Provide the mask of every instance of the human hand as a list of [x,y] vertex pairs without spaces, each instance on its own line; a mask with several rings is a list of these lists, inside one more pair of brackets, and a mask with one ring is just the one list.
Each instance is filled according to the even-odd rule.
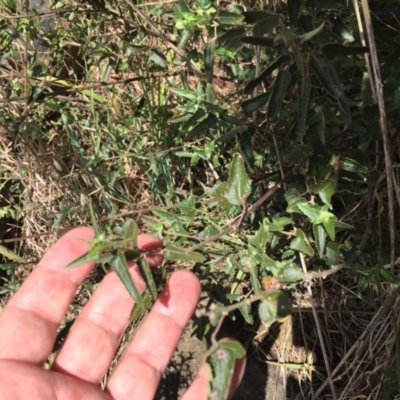
[[[112,272],[107,274],[72,326],[61,350],[50,370],[45,370],[43,366],[51,352],[57,333],[57,329],[80,285],[94,266],[92,262],[84,264],[74,269],[65,269],[66,265],[87,251],[90,245],[81,239],[93,239],[93,230],[82,227],[70,231],[51,248],[19,290],[8,303],[0,317],[0,399],[48,400],[153,399],[162,374],[199,299],[201,288],[198,280],[192,273],[182,270],[172,275],[143,325],[127,348],[110,378],[104,391],[100,390],[100,382],[107,372],[118,346],[119,340],[128,322],[133,302],[117,276]],[[204,365],[183,398],[187,400],[205,400],[207,396],[206,371]],[[138,247],[144,250],[155,250],[161,247],[161,241],[149,235],[143,234],[138,237]],[[244,360],[240,360],[236,365],[232,386],[232,392],[239,384],[244,368]],[[143,292],[145,285],[136,265],[130,264],[130,271],[139,290]],[[162,260],[160,255],[148,254],[148,261],[151,266],[157,266]]]

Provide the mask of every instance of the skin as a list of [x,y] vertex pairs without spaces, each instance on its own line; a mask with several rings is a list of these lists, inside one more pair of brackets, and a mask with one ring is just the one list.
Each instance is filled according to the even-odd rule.
[[[113,272],[107,274],[74,323],[62,348],[50,371],[43,369],[43,365],[50,354],[57,335],[57,329],[81,283],[94,267],[94,263],[87,263],[73,269],[64,269],[66,265],[89,250],[89,244],[81,239],[91,240],[94,232],[89,228],[81,227],[68,232],[49,250],[19,290],[10,300],[0,316],[0,399],[63,400],[79,399],[98,400],[153,399],[162,374],[175,349],[179,339],[199,300],[201,289],[198,279],[191,272],[180,270],[172,275],[144,323],[127,348],[110,378],[104,391],[100,389],[100,382],[107,372],[117,349],[120,338],[128,322],[133,303],[119,279]],[[185,394],[183,400],[207,400],[206,370],[203,365],[191,386]],[[162,244],[159,239],[143,234],[138,237],[138,248],[150,250],[161,248]],[[244,371],[244,360],[239,360],[236,364],[231,392],[238,386]],[[142,291],[146,288],[136,265],[131,263],[130,270],[137,287]],[[162,263],[162,257],[152,254],[148,259],[150,265],[154,267]]]

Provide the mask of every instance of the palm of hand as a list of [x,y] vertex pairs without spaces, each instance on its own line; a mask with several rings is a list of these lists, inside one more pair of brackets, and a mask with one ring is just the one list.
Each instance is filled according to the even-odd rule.
[[[57,333],[57,329],[81,283],[93,267],[94,263],[87,263],[70,271],[64,268],[68,263],[88,250],[88,245],[81,238],[91,239],[94,233],[88,228],[75,228],[58,241],[46,254],[35,270],[5,308],[0,318],[0,399],[62,400],[79,399],[153,399],[161,376],[196,305],[200,295],[200,284],[194,275],[186,271],[180,271],[173,274],[143,325],[127,348],[118,365],[108,381],[104,391],[100,389],[100,382],[107,372],[129,318],[133,302],[114,273],[107,274],[74,323],[65,342],[50,371],[43,369],[43,365],[51,352]],[[192,385],[186,393],[184,399],[207,399],[205,369],[202,368]],[[139,235],[138,246],[144,250],[158,249],[162,244],[159,240],[149,235]],[[136,266],[129,267],[134,280],[141,292],[145,286]],[[161,262],[159,257],[149,257],[148,261],[153,267]],[[240,372],[234,385],[238,385]]]

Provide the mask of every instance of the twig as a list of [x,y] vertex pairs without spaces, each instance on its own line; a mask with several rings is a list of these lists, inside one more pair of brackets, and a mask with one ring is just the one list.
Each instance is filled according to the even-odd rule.
[[[307,289],[310,302],[315,323],[317,330],[318,336],[320,343],[326,369],[328,377],[327,379],[330,385],[333,399],[337,400],[336,389],[333,381],[331,372],[324,340],[321,328],[318,317],[313,299],[312,291],[310,285],[307,285]],[[299,254],[304,275],[307,275],[307,268],[305,262],[304,255],[300,252]]]
[[388,126],[386,115],[382,81],[381,79],[379,63],[373,29],[368,2],[367,0],[361,0],[365,23],[368,37],[375,83],[376,88],[378,105],[380,114],[379,123],[380,121],[380,128],[383,140],[383,144],[387,179],[387,188],[389,211],[389,222],[390,244],[390,260],[392,264],[392,272],[394,272],[395,248],[395,218],[394,209],[393,186],[393,175],[392,163],[390,154]]
[[[373,102],[375,103],[377,102],[377,98],[373,77],[369,60],[369,55],[370,54],[366,53],[364,55],[366,67],[367,69],[369,81],[371,89]],[[353,4],[355,12],[357,19],[360,36],[362,46],[366,47],[367,45],[365,39],[363,27],[360,14],[358,2],[357,0],[353,0]]]
[[[370,328],[376,324],[376,320],[380,317],[383,311],[387,311],[387,307],[381,306],[374,316],[371,321],[368,325],[363,331],[363,332],[356,342],[353,345],[344,356],[336,367],[332,372],[332,377],[335,377],[341,368],[346,362],[352,353],[357,350],[361,351],[368,342],[363,343],[367,336],[370,332]],[[328,378],[319,388],[314,395],[318,398],[318,397],[329,382]],[[359,347],[361,343],[361,348]]]

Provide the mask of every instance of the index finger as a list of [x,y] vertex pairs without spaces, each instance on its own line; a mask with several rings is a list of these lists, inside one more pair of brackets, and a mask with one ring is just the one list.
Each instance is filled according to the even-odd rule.
[[94,262],[87,262],[74,269],[65,269],[66,265],[89,250],[90,245],[82,239],[91,240],[94,236],[92,228],[80,227],[70,231],[52,246],[22,286],[5,307],[0,317],[0,359],[8,359],[31,362],[42,365],[50,354],[56,338],[57,329],[69,306],[78,288],[94,266]]

